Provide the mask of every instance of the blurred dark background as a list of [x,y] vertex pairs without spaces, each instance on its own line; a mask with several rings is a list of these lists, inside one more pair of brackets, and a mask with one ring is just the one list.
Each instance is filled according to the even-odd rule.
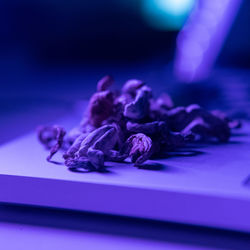
[[[205,0],[131,0],[86,1],[74,0],[69,1],[49,0],[34,0],[13,1],[3,0],[0,3],[0,100],[1,140],[5,141],[18,135],[31,129],[38,123],[46,122],[65,113],[74,108],[75,101],[88,98],[95,90],[95,85],[98,79],[106,74],[111,74],[115,77],[117,89],[129,78],[140,78],[145,80],[153,87],[156,94],[164,90],[169,91],[174,97],[177,104],[185,105],[190,102],[194,102],[213,107],[219,105],[231,110],[237,105],[237,111],[243,107],[248,107],[248,100],[250,57],[250,48],[249,44],[250,32],[248,26],[250,19],[249,15],[250,1],[241,1],[240,8],[236,12],[220,51],[216,54],[217,59],[211,68],[209,75],[201,79],[192,81],[186,84],[179,80],[174,73],[174,64],[177,49],[176,40],[180,31],[185,30],[185,25],[195,9],[198,13],[204,11],[200,6],[204,5]],[[224,0],[217,1],[224,5]]]
[[145,21],[142,10],[143,6],[142,1],[121,0],[117,1],[113,0],[105,1],[81,1],[77,0],[67,1],[60,1],[56,0],[46,1],[38,1],[25,0],[23,1],[1,1],[2,43],[2,52],[7,55],[17,56],[17,54],[42,65],[72,64],[87,62],[106,61],[125,61],[142,60],[155,54],[167,53],[174,49],[174,38],[177,32],[166,32],[166,30],[157,30],[149,26]]

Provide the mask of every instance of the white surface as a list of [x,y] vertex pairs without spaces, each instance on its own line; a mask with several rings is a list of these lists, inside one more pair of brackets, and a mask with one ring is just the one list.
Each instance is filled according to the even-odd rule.
[[[111,173],[71,173],[65,166],[48,163],[45,159],[48,153],[37,141],[35,134],[31,134],[16,140],[11,143],[0,148],[0,202],[38,205],[106,213],[139,217],[186,223],[227,228],[246,231],[250,231],[250,221],[249,217],[250,205],[250,188],[244,182],[250,173],[250,142],[249,131],[247,127],[240,133],[247,133],[243,136],[233,137],[229,144],[204,146],[196,149],[205,153],[191,157],[173,157],[158,161],[151,161],[151,163],[161,163],[164,169],[156,171],[137,169],[128,164],[106,163]],[[64,122],[66,126],[74,122],[68,120]],[[59,154],[56,159],[61,159]]]

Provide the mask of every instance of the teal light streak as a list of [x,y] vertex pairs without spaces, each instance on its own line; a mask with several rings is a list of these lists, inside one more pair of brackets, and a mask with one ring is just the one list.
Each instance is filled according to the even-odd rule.
[[142,12],[145,19],[149,25],[155,28],[165,30],[178,30],[182,27],[185,22],[188,15],[194,6],[196,1],[194,0],[142,0]]

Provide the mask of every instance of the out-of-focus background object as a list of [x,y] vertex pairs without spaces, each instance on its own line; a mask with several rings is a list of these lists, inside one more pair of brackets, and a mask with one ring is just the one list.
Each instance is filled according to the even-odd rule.
[[242,1],[238,0],[233,1],[227,0],[212,1],[202,0],[197,2],[197,4],[192,12],[189,19],[177,37],[177,50],[175,62],[175,69],[177,77],[184,82],[189,82],[203,80],[208,76],[215,61],[216,60],[229,32]]
[[192,11],[197,1],[195,0],[146,0],[142,2],[142,11],[144,18],[151,27],[154,28],[167,31],[170,30],[180,30],[188,17]]

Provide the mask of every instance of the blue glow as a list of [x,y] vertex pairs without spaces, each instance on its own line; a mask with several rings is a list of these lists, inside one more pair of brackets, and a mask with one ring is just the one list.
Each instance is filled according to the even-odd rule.
[[181,15],[185,14],[189,11],[190,11],[194,3],[194,0],[153,0],[157,6],[163,10],[168,13],[170,13],[174,15]]
[[180,29],[183,25],[188,15],[194,6],[194,5],[196,1],[194,0],[144,0],[143,2],[142,0],[143,7],[142,9],[144,17],[149,24],[153,27],[165,30],[166,29]]

